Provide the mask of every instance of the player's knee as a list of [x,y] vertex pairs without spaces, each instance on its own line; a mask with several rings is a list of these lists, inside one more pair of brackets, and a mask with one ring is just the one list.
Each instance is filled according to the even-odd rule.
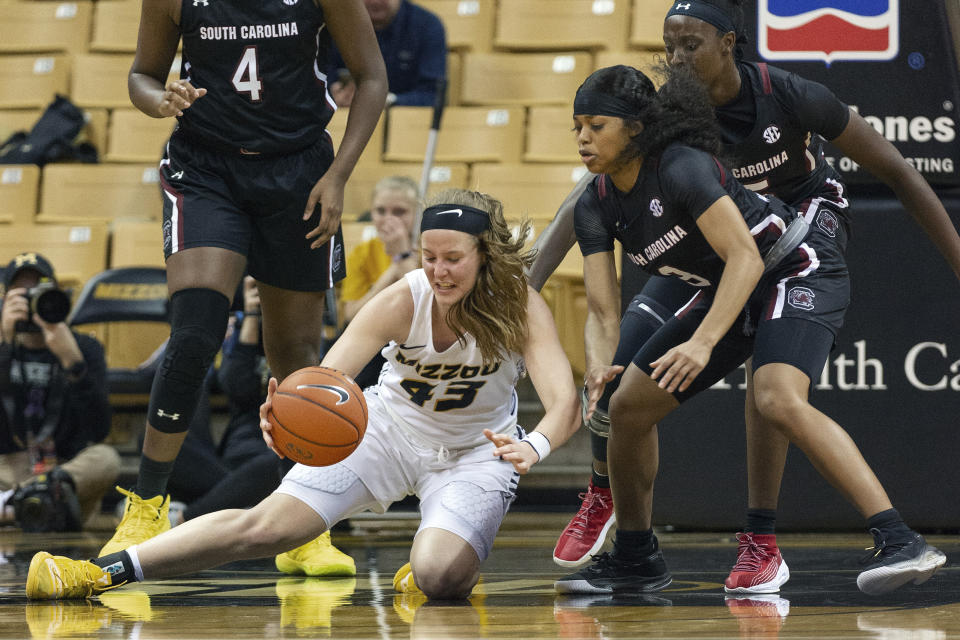
[[170,309],[171,335],[152,386],[149,413],[150,424],[161,432],[170,433],[179,433],[187,430],[196,408],[207,372],[222,344],[226,329],[230,300],[215,290],[198,288],[178,291],[171,298]]
[[651,430],[656,423],[646,403],[639,401],[637,392],[621,388],[611,397],[609,416],[610,414],[610,433],[641,435]]
[[429,559],[418,563],[413,567],[413,573],[416,584],[428,598],[441,600],[462,599],[468,597],[478,578],[475,571],[467,570],[454,564],[440,562],[436,560]]
[[791,426],[795,424],[796,418],[807,402],[803,399],[798,397],[793,393],[787,392],[774,386],[754,384],[754,399],[759,417],[789,436],[791,430]]

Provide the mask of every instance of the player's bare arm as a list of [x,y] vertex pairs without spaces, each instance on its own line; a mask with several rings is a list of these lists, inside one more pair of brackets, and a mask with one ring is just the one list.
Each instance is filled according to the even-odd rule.
[[[579,401],[569,361],[561,346],[552,315],[542,297],[533,288],[528,288],[528,336],[523,355],[527,369],[545,411],[544,415],[533,431],[545,437],[551,449],[558,447],[567,441],[579,427]],[[519,442],[506,434],[496,434],[486,429],[485,434],[496,446],[493,453],[512,463],[520,474],[524,474],[535,464],[540,461],[540,455],[532,445],[526,442]]]
[[194,101],[203,97],[207,89],[193,87],[188,81],[178,79],[167,82],[171,65],[175,57],[180,36],[179,26],[180,4],[173,0],[143,0],[137,50],[128,78],[128,90],[132,103],[145,114],[156,118],[182,116],[183,110],[190,107]]
[[326,19],[326,25],[355,82],[356,92],[352,101],[345,132],[333,163],[311,192],[304,212],[304,220],[311,219],[319,203],[321,210],[317,226],[305,237],[311,241],[311,248],[319,248],[337,231],[342,213],[344,185],[369,139],[383,111],[387,93],[387,81],[386,70],[369,16],[361,0],[319,0]]

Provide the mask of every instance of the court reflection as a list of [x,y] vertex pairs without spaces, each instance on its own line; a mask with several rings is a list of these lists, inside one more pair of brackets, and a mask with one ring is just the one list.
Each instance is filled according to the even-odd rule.
[[351,604],[351,597],[356,589],[356,578],[305,578],[280,578],[276,584],[276,594],[280,604],[280,626],[286,629],[292,628],[307,635],[314,635],[318,633],[330,636],[334,609]]
[[790,601],[776,594],[752,594],[747,596],[725,596],[725,603],[730,613],[737,619],[739,626],[740,638],[748,639],[761,638],[779,638],[779,633],[785,622],[790,610]]

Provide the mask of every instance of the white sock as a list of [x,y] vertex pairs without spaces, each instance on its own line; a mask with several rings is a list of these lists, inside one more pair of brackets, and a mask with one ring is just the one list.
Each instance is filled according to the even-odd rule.
[[137,581],[143,581],[144,579],[143,571],[141,566],[137,552],[137,544],[126,549],[133,565],[134,573]]

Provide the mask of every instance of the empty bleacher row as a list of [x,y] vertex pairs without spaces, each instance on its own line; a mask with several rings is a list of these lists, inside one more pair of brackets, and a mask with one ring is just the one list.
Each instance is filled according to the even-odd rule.
[[[141,3],[136,0],[79,0],[75,2],[0,0],[4,18],[0,23],[0,142],[16,131],[29,130],[57,94],[64,95],[84,111],[87,122],[81,137],[100,151],[100,164],[0,165],[0,260],[24,249],[42,249],[76,287],[97,271],[116,266],[163,265],[157,162],[174,123],[172,119],[151,119],[132,107],[127,94],[127,75],[135,50]],[[619,62],[649,69],[662,45],[660,24],[670,3],[663,0],[417,0],[441,17],[447,30],[449,52],[447,102],[430,177],[430,191],[455,186],[490,192],[503,200],[510,219],[531,218],[536,232],[542,230],[583,171],[571,133],[570,106],[575,89],[593,69]],[[431,120],[428,108],[395,107],[385,113],[351,179],[345,195],[345,236],[349,245],[365,233],[363,226],[349,221],[367,208],[372,187],[383,175],[406,174],[419,179]],[[545,290],[575,368],[582,370],[583,295],[579,253],[573,250]],[[133,365],[142,354],[112,350],[107,339],[111,366]],[[340,110],[328,128],[336,144],[342,135],[348,112]],[[179,59],[175,61],[170,76],[179,75]]]

